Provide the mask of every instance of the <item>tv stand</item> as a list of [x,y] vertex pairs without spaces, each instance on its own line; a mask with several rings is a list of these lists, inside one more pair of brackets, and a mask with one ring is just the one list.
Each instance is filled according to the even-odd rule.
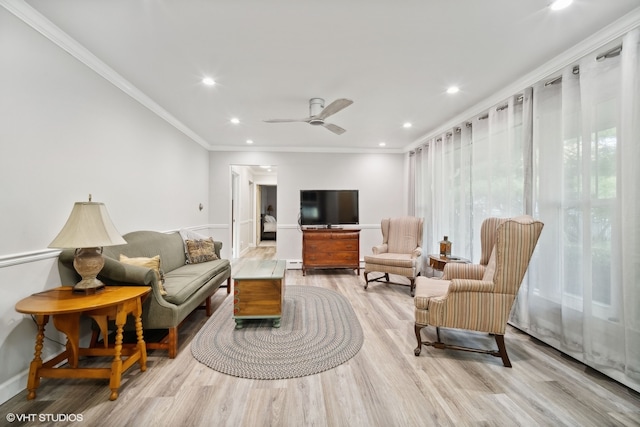
[[330,228],[306,228],[302,230],[303,234],[302,257],[302,271],[305,276],[307,269],[348,268],[355,270],[360,276],[360,265],[359,240],[360,230],[356,229],[348,229],[334,227]]

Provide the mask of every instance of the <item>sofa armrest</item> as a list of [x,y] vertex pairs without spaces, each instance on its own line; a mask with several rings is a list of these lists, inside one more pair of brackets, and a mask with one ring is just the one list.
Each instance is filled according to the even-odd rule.
[[455,279],[451,281],[448,292],[450,293],[461,292],[494,293],[494,283],[490,281],[475,280],[463,279]]
[[219,259],[222,259],[220,253],[221,253],[222,243],[221,241],[214,241],[214,250]]
[[375,246],[372,249],[373,254],[375,255],[388,252],[388,245],[386,244],[383,244]]
[[105,257],[105,263],[103,268],[99,274],[100,277],[106,279],[110,282],[118,282],[118,284],[125,284],[147,286],[158,286],[157,281],[157,276],[153,269],[134,265],[124,264],[112,258]]
[[469,264],[449,262],[444,267],[442,279],[446,280],[459,279],[466,279],[479,280],[483,278],[485,270],[485,266],[478,264]]

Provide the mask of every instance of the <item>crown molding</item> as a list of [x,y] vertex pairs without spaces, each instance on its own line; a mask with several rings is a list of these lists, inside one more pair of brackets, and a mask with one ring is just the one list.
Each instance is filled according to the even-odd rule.
[[150,98],[126,79],[98,58],[78,42],[63,31],[23,0],[0,0],[0,5],[11,13],[82,63],[114,85],[119,89],[163,119],[192,140],[208,150],[211,148],[205,139],[197,134]]
[[451,119],[441,126],[432,130],[417,140],[401,149],[384,150],[352,149],[328,149],[320,147],[274,147],[270,148],[221,146],[212,146],[203,138],[185,125],[79,43],[22,0],[0,0],[0,4],[11,13],[54,43],[128,95],[173,126],[189,138],[209,151],[264,151],[283,152],[382,153],[393,154],[410,152],[430,139],[438,136],[465,121],[481,113],[511,96],[534,84],[620,37],[640,25],[640,7],[639,7],[523,77],[495,94]]
[[408,152],[424,144],[430,139],[437,137],[466,121],[482,113],[512,96],[560,71],[565,67],[574,64],[584,57],[621,37],[630,31],[640,26],[640,6],[616,21],[605,27],[571,48],[542,65],[488,98],[451,119],[441,126],[431,131],[411,144],[405,147],[404,151]]
[[357,148],[349,147],[345,148],[339,147],[304,147],[300,146],[292,147],[284,147],[280,146],[276,147],[246,146],[213,146],[209,147],[209,151],[214,152],[267,152],[290,153],[320,153],[343,154],[403,154],[407,151],[402,148]]

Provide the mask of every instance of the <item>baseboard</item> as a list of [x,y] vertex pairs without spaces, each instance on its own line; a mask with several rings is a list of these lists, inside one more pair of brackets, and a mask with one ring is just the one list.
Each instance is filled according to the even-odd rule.
[[0,386],[0,404],[2,404],[19,394],[26,390],[26,386],[28,378],[29,371],[25,370],[4,382]]

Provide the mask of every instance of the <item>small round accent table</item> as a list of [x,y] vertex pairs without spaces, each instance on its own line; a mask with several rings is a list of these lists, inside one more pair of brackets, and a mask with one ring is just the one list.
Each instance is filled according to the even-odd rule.
[[[18,302],[15,307],[17,312],[34,315],[38,327],[34,358],[30,366],[27,388],[28,392],[27,400],[35,399],[41,377],[58,378],[98,378],[109,379],[110,400],[117,400],[121,379],[121,374],[135,362],[139,363],[141,371],[145,371],[147,358],[141,319],[143,301],[150,291],[150,287],[136,286],[106,286],[101,292],[91,295],[74,293],[71,286],[65,286],[34,294]],[[47,362],[43,362],[41,355],[43,344],[45,327],[50,317],[52,317],[54,326],[67,336],[66,350]],[[94,319],[100,328],[103,335],[104,345],[100,347],[83,348],[79,347],[80,321],[81,315],[88,316]],[[113,361],[110,368],[82,368],[78,366],[79,356],[113,356]],[[137,343],[132,347],[123,346],[123,328],[129,314],[134,316],[137,339]],[[116,328],[115,343],[109,344],[107,337],[107,324],[108,320],[115,320]],[[69,367],[55,367],[66,359]],[[128,356],[124,361],[121,356]]]
[[471,263],[471,261],[467,259],[455,256],[450,256],[448,257],[437,254],[430,254],[429,257],[429,265],[433,270],[442,272],[444,270],[446,263]]

